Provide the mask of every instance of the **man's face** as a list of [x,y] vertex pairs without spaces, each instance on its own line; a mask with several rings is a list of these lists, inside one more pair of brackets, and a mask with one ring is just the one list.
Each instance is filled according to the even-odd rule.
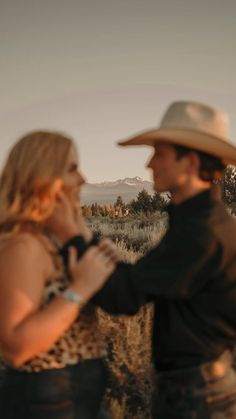
[[164,192],[168,191],[172,193],[178,192],[182,188],[186,182],[189,176],[189,163],[188,156],[185,156],[177,160],[176,150],[171,144],[158,142],[154,147],[154,152],[147,166],[148,168],[152,169],[153,175],[154,190],[157,192]]

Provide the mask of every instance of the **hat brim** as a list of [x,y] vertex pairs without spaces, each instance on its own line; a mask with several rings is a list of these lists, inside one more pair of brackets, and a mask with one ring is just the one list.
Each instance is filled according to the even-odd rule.
[[187,129],[173,128],[161,128],[143,132],[126,140],[117,142],[120,146],[137,146],[142,145],[153,146],[159,142],[165,142],[192,148],[219,158],[226,164],[236,165],[236,146],[227,140],[200,131]]

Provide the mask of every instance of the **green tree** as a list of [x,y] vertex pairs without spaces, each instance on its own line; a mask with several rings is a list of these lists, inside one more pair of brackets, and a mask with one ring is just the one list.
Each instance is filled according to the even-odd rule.
[[122,197],[119,195],[116,200],[114,204],[114,208],[119,210],[120,209],[124,209],[125,207],[125,203],[123,201]]
[[136,212],[142,212],[146,214],[152,212],[152,196],[146,191],[148,190],[143,189],[143,190],[139,192],[137,197],[136,202],[134,201],[131,202],[131,205],[135,213]]
[[98,202],[93,203],[91,206],[92,216],[98,216],[100,215],[99,211],[99,207],[97,203]]
[[141,211],[145,213],[146,214],[150,212],[152,212],[152,196],[147,192],[148,191],[144,189],[140,192],[139,193],[137,199],[138,204],[140,207]]
[[114,204],[115,215],[116,214],[118,216],[123,216],[124,211],[125,213],[126,206],[124,202],[123,201],[122,197],[119,195],[116,200]]
[[236,205],[236,167],[232,166],[229,166],[225,169],[224,176],[221,181],[222,191],[222,196],[223,200],[227,206],[231,206],[235,207]]
[[131,214],[134,214],[139,212],[139,206],[136,200],[134,198],[132,201],[131,200],[127,206],[129,209]]
[[152,197],[152,210],[153,212],[158,211],[165,211],[167,205],[167,201],[159,192],[155,192],[153,196]]

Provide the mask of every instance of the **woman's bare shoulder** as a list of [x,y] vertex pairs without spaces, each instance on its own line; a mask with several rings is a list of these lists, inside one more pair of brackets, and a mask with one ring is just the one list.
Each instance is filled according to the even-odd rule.
[[46,266],[51,264],[51,260],[49,254],[44,246],[42,241],[38,235],[27,232],[21,232],[14,235],[9,235],[0,237],[0,265],[5,264],[10,260],[14,263],[22,263],[26,260],[30,260],[34,262],[41,263]]

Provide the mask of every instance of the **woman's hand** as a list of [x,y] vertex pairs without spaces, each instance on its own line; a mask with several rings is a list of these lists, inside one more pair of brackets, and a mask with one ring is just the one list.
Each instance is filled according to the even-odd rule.
[[73,285],[70,287],[75,289],[81,295],[86,303],[104,284],[115,269],[116,265],[110,256],[109,256],[104,252],[100,250],[97,246],[91,246],[86,252],[78,262],[76,248],[75,250],[72,246],[69,250],[69,271],[73,279]]
[[56,235],[56,236],[61,242],[63,244],[74,236],[79,234],[83,236],[88,243],[92,238],[92,234],[83,217],[80,208],[75,208],[72,204],[69,198],[66,193],[61,189],[57,194],[57,199],[56,204],[54,210],[52,214],[47,221],[47,225],[52,233]]
[[81,208],[79,205],[76,210],[76,222],[78,229],[80,233],[84,238],[87,243],[89,243],[92,239],[92,233],[85,219],[82,214]]
[[99,249],[108,257],[115,263],[121,262],[121,258],[117,248],[113,241],[111,239],[107,238],[103,239],[98,243],[98,245]]
[[63,244],[73,236],[80,234],[75,215],[75,211],[69,199],[63,190],[60,190],[57,194],[57,198],[54,210],[50,217],[48,219],[46,225],[50,230]]

